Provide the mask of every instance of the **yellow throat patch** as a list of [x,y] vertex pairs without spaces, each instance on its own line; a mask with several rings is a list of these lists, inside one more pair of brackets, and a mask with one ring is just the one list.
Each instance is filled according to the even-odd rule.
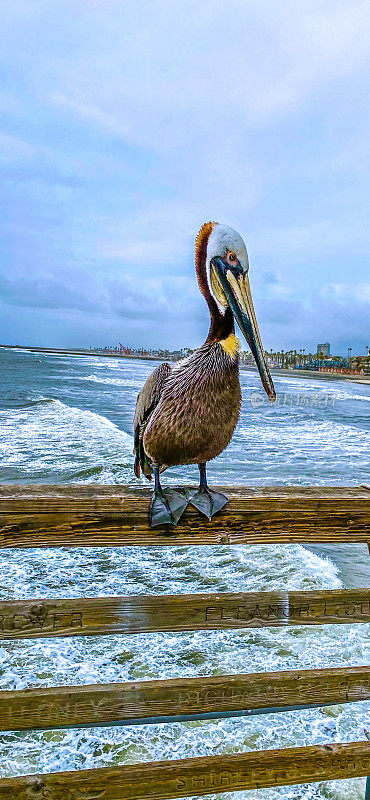
[[240,344],[238,338],[234,334],[230,334],[227,338],[222,340],[219,342],[229,357],[234,361],[239,351]]

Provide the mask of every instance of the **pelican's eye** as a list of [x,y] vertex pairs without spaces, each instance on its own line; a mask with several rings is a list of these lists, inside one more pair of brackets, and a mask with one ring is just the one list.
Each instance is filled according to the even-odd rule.
[[234,264],[235,263],[238,261],[236,254],[232,252],[229,252],[227,255],[227,259],[229,262]]

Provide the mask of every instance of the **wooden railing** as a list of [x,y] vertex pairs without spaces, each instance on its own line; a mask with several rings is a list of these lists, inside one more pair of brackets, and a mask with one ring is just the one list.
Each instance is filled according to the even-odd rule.
[[[119,486],[17,487],[0,487],[0,547],[7,548],[140,545],[145,546],[278,543],[370,543],[370,491],[366,488],[313,488],[225,489],[231,503],[209,524],[189,507],[178,528],[171,530],[147,528],[148,493]],[[370,700],[370,666],[217,676],[49,688],[0,692],[0,729],[4,731],[142,724],[256,715]],[[370,622],[370,589],[291,591],[64,599],[0,600],[0,639],[21,639],[164,631],[174,631]],[[157,800],[361,776],[370,774],[370,740],[358,742],[262,751],[40,775],[31,775],[0,780],[0,798],[11,800],[139,800],[145,797]],[[366,797],[370,799],[370,784],[368,780]]]

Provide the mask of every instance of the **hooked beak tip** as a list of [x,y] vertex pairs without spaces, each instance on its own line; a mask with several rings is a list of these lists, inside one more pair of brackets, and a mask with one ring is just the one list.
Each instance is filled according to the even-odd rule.
[[270,403],[274,403],[276,400],[277,395],[270,375],[269,376],[270,379],[267,383],[266,381],[262,379],[262,382],[267,395],[268,399]]

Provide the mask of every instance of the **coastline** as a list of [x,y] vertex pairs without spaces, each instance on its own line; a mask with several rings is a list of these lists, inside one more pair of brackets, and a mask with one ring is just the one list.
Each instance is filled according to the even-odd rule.
[[[6,349],[39,353],[63,355],[85,356],[134,360],[155,361],[167,361],[174,362],[177,360],[170,356],[149,355],[126,354],[65,348],[50,348],[33,346],[9,345],[0,344],[0,349]],[[299,369],[292,369],[272,367],[271,374],[277,377],[280,376],[298,378],[307,378],[313,380],[324,380],[329,381],[344,380],[368,386],[370,386],[370,376],[353,376],[346,374],[337,374]],[[255,367],[241,363],[239,368],[244,371],[257,372]]]
[[155,361],[162,360],[171,361],[175,360],[168,356],[164,357],[151,355],[123,354],[119,353],[105,352],[94,350],[84,350],[69,348],[58,348],[16,345],[6,345],[0,344],[0,349],[23,351],[39,353],[63,355],[87,356],[108,358],[149,360]]
[[[353,376],[346,374],[337,374],[307,370],[300,370],[281,368],[271,368],[271,374],[277,376],[281,376],[299,378],[306,378],[310,379],[330,381],[343,380],[370,386],[370,376]],[[247,368],[241,365],[241,368]]]

